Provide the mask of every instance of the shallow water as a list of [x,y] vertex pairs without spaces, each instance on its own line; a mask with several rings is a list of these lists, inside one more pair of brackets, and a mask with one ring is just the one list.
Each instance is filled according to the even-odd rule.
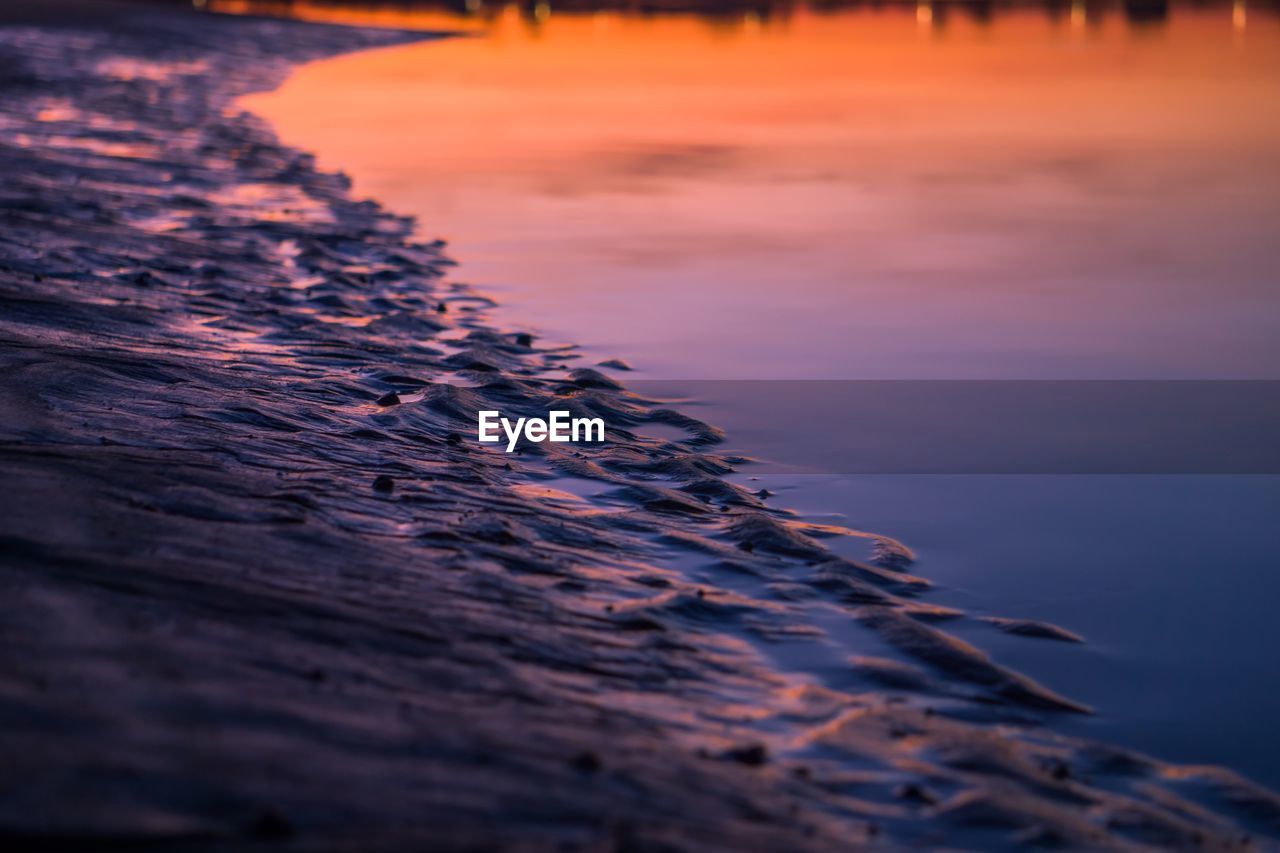
[[[641,378],[1275,378],[1280,332],[1275,233],[1280,221],[1280,173],[1265,167],[1280,140],[1280,19],[1273,7],[1239,2],[1142,17],[1115,6],[997,7],[989,18],[940,5],[720,17],[557,14],[549,5],[472,15],[350,12],[294,3],[298,14],[471,30],[474,37],[367,52],[306,67],[277,92],[246,100],[285,137],[353,176],[357,192],[419,217],[423,233],[449,239],[460,277],[499,297],[509,322],[634,363]],[[763,475],[778,504],[901,538],[920,553],[919,571],[949,588],[939,599],[974,611],[1052,620],[1088,637],[1087,647],[1060,647],[988,632],[968,638],[1056,689],[1099,708],[1098,717],[1068,725],[1179,760],[1222,762],[1280,785],[1280,747],[1266,725],[1280,707],[1268,651],[1280,636],[1269,616],[1279,544],[1272,524],[1280,483],[1273,477],[785,477]],[[752,446],[759,455],[785,455],[785,446]]]
[[979,614],[1012,615],[1045,620],[1083,634],[1086,646],[1041,643],[957,624],[951,630],[1005,662],[1099,711],[1094,717],[1061,719],[1057,728],[1189,762],[1223,763],[1274,786],[1280,753],[1270,729],[1280,707],[1274,676],[1277,632],[1273,613],[1280,586],[1272,569],[1280,552],[1280,533],[1273,520],[1280,502],[1280,478],[1272,476],[987,476],[891,475],[778,478],[765,475],[753,483],[779,493],[774,502],[801,509],[808,518],[886,532],[907,542],[919,557],[918,571],[944,588],[930,600]]

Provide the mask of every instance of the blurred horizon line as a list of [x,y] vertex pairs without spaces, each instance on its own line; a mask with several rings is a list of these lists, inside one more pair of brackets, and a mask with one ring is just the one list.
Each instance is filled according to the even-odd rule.
[[799,11],[819,15],[856,11],[913,10],[918,18],[940,28],[951,14],[961,15],[980,24],[1011,13],[1038,10],[1049,20],[1098,22],[1117,15],[1134,25],[1162,25],[1177,11],[1227,10],[1237,24],[1249,11],[1280,15],[1280,0],[191,0],[197,8],[216,13],[259,14],[314,18],[328,12],[335,14],[358,12],[434,13],[481,21],[492,19],[513,8],[535,23],[555,15],[588,15],[607,11],[633,17],[683,15],[713,19],[750,15],[762,20],[788,18]]

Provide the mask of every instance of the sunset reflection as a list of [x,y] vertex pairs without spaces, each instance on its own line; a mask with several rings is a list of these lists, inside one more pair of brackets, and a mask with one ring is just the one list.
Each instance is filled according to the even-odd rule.
[[[1276,15],[1261,17],[1242,44],[1232,8],[1079,3],[992,7],[990,16],[975,15],[973,4],[916,4],[826,12],[798,6],[762,19],[758,29],[690,15],[554,14],[535,26],[518,6],[480,7],[484,35],[377,51],[303,69],[278,92],[245,102],[277,124],[286,139],[319,149],[323,163],[350,171],[359,190],[419,216],[426,234],[448,238],[462,279],[488,288],[549,334],[571,340],[583,328],[604,353],[642,360],[650,369],[722,378],[748,370],[790,376],[1088,375],[1182,369],[1199,346],[1215,372],[1249,372],[1277,356],[1271,336],[1220,333],[1236,312],[1273,298],[1261,284],[1275,260],[1267,223],[1276,217],[1280,188],[1271,170],[1258,171],[1280,140],[1280,37]],[[441,11],[342,8],[293,3],[297,14],[451,28]],[[757,341],[786,335],[805,330],[768,364],[750,358]]]
[[[314,0],[199,0],[198,5],[211,11],[236,14],[268,14],[335,23],[425,28],[466,25],[483,27],[513,10],[516,16],[536,26],[554,15],[597,15],[602,12],[633,17],[693,16],[727,25],[735,21],[744,26],[788,19],[805,14],[834,15],[855,12],[887,13],[914,8],[918,23],[941,26],[954,16],[984,23],[1005,16],[1036,12],[1051,20],[1068,16],[1073,25],[1117,16],[1133,24],[1163,23],[1181,6],[1201,9],[1224,5],[1237,26],[1244,25],[1246,0],[1223,0],[1181,4],[1174,0],[887,0],[838,0],[807,2],[788,0],[674,0],[645,4],[630,0],[523,0],[517,3],[500,0],[418,0],[361,2]],[[1257,9],[1276,14],[1278,4],[1273,0],[1253,0]]]
[[1275,607],[1280,546],[1280,286],[1280,0],[12,0],[0,3],[0,360],[4,670],[0,742],[14,793],[0,804],[0,836],[47,846],[369,849],[751,850],[1114,848],[1229,849],[1280,840]]

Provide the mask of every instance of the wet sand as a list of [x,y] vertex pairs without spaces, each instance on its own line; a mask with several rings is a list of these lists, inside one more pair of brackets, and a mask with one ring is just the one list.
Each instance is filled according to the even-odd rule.
[[[1181,766],[1054,733],[1054,719],[1090,709],[1013,671],[948,631],[967,616],[933,604],[906,547],[880,537],[809,525],[727,478],[737,461],[717,453],[718,429],[628,392],[606,368],[579,366],[575,352],[490,325],[487,297],[447,281],[443,246],[419,241],[411,221],[349,195],[347,181],[279,143],[268,126],[233,107],[235,97],[278,84],[293,63],[419,36],[113,7],[109,28],[98,15],[0,27],[0,405],[2,660],[0,667],[0,836],[20,840],[152,842],[207,848],[269,841],[302,848],[843,849],[865,842],[983,847],[1263,846],[1280,831],[1280,799],[1225,769]],[[470,442],[467,421],[478,407],[544,413],[552,404],[621,425],[600,448],[539,445],[513,458]],[[816,676],[762,650],[831,647],[837,637],[846,655]],[[1027,643],[1073,635],[1041,625],[1010,622]],[[863,560],[835,554],[834,537],[866,543]],[[676,437],[644,437],[657,424]]]

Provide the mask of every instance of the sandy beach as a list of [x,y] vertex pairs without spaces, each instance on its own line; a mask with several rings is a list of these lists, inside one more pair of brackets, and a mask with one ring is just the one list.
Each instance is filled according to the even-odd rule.
[[[0,837],[16,842],[220,849],[269,843],[299,849],[827,850],[866,846],[1270,849],[1280,837],[1280,797],[1225,768],[1182,765],[1054,732],[1055,720],[1092,709],[999,663],[949,630],[971,617],[934,603],[907,544],[862,531],[805,524],[767,495],[726,479],[742,461],[718,452],[719,428],[626,389],[626,373],[491,320],[489,296],[446,279],[453,259],[406,217],[351,195],[348,181],[283,143],[235,99],[277,86],[298,63],[436,35],[195,14],[188,9],[82,2],[17,5],[0,16],[0,383],[0,582],[5,592],[0,631]],[[594,448],[540,444],[509,455],[473,441],[474,412],[490,408],[605,418],[612,440]],[[797,602],[821,601],[855,641],[822,684],[801,676],[760,649],[832,631],[801,617]],[[1033,643],[1081,641],[1071,630],[1010,615],[995,626]],[[743,579],[732,589],[700,581],[693,563]],[[833,540],[859,543],[861,559],[831,549]],[[566,480],[593,484],[590,498],[561,488]]]

